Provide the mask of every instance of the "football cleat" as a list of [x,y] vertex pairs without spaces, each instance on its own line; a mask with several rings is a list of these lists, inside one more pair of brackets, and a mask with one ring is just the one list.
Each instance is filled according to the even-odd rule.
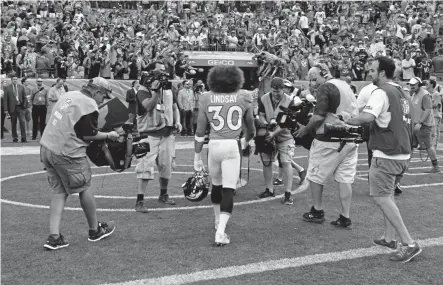
[[209,190],[210,183],[209,180],[209,173],[206,170],[200,171],[194,173],[182,186],[185,198],[192,202],[198,202],[202,200],[207,197]]
[[215,245],[218,246],[223,246],[229,244],[230,244],[230,237],[225,233],[221,234],[217,232],[216,231],[215,238]]

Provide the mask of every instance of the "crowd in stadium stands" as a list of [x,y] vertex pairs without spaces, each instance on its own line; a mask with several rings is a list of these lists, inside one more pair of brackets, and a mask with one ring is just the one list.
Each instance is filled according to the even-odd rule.
[[320,61],[327,62],[334,76],[359,81],[367,79],[369,62],[379,54],[393,56],[397,65],[396,80],[408,80],[414,76],[428,79],[433,71],[442,80],[443,70],[443,7],[443,1],[265,1],[153,1],[55,1],[51,0],[35,1],[17,1],[2,1],[1,38],[2,42],[1,71],[3,76],[15,72],[19,77],[62,78],[92,78],[97,76],[116,79],[137,79],[154,59],[164,60],[170,72],[182,78],[187,65],[184,50],[225,51],[239,51],[255,53],[260,65],[258,76],[274,75],[295,80],[305,80],[309,69]]

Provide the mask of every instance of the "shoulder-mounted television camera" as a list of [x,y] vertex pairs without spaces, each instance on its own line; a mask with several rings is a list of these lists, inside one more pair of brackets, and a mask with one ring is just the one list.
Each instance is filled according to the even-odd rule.
[[122,172],[131,166],[132,157],[134,156],[139,159],[145,156],[150,150],[150,146],[148,142],[141,142],[139,141],[145,137],[140,136],[136,137],[133,136],[136,131],[133,123],[125,123],[122,127],[124,133],[118,141],[110,141],[106,140],[98,141],[93,141],[87,148],[86,153],[90,160],[97,166],[110,166],[113,171]]
[[312,116],[312,111],[316,104],[315,98],[311,95],[307,95],[306,98],[295,97],[293,104],[287,108],[282,106],[279,107],[281,111],[277,116],[276,121],[278,125],[282,128],[286,128],[290,130],[293,136],[296,145],[302,146],[307,149],[310,149],[310,147],[314,138],[314,134],[309,134],[301,138],[295,137],[295,132],[300,128],[299,124],[304,126],[308,124],[310,119]]
[[281,106],[279,107],[281,111],[277,116],[276,120],[278,125],[282,128],[290,129],[294,131],[298,129],[299,127],[298,123],[302,125],[306,125],[309,121],[310,117],[312,117],[312,111],[316,104],[315,98],[311,95],[307,95],[306,98],[299,99],[299,97],[295,97],[292,104],[288,108]]
[[171,89],[171,83],[169,82],[170,74],[164,71],[154,70],[147,72],[142,72],[141,77],[139,82],[140,84],[148,89],[155,91],[161,89]]
[[368,129],[362,126],[337,125],[326,123],[324,126],[324,136],[328,141],[333,142],[340,142],[340,146],[337,150],[339,153],[343,148],[347,142],[359,144],[363,142],[368,141],[369,135]]

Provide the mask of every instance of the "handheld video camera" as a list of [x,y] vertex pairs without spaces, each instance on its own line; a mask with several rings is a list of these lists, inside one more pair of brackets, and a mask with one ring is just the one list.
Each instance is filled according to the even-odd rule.
[[294,98],[293,105],[287,108],[282,106],[279,107],[281,111],[277,116],[276,120],[278,124],[281,128],[287,128],[292,131],[296,131],[299,127],[298,122],[302,125],[307,125],[307,124],[312,116],[311,112],[316,103],[315,98],[311,95],[307,95],[306,98],[301,99],[297,97]]
[[119,172],[123,171],[130,167],[133,155],[139,159],[146,155],[150,150],[150,146],[148,142],[138,142],[144,137],[133,137],[135,130],[134,124],[130,123],[125,123],[122,127],[124,133],[118,141],[94,141],[87,147],[86,152],[90,160],[97,166],[110,166],[112,170]]
[[300,99],[299,97],[295,97],[293,105],[287,108],[281,106],[279,107],[281,111],[277,116],[276,120],[278,125],[282,128],[286,128],[290,130],[293,137],[296,145],[302,146],[309,150],[311,145],[314,138],[313,134],[309,134],[302,138],[295,137],[295,132],[300,128],[299,124],[304,126],[308,124],[310,119],[312,116],[312,110],[315,106],[316,102],[315,98],[311,95],[307,95],[306,98]]
[[148,72],[149,71],[142,72],[140,80],[140,84],[148,89],[155,91],[159,89],[171,89],[171,83],[169,82],[170,74],[166,72],[157,70],[153,70]]
[[359,144],[369,139],[369,134],[366,128],[359,126],[339,125],[335,125],[327,123],[324,126],[324,137],[328,138],[328,141],[335,142],[340,142],[340,147],[336,150],[339,152],[341,151],[347,142]]

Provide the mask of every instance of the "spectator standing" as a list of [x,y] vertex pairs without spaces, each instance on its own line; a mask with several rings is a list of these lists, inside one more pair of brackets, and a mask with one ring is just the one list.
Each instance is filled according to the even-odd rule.
[[132,83],[132,88],[127,91],[126,96],[126,102],[128,102],[128,112],[129,120],[133,122],[136,122],[136,120],[135,120],[137,112],[136,113],[137,108],[136,103],[136,95],[138,90],[140,86],[139,82],[136,80],[135,79]]
[[439,168],[436,151],[434,146],[431,142],[432,130],[434,123],[432,104],[432,99],[428,91],[423,88],[421,80],[417,77],[413,77],[409,82],[412,100],[412,106],[411,106],[413,115],[414,135],[416,140],[420,145],[420,149],[425,149],[429,155],[432,165],[432,167],[425,173],[439,173],[441,172]]
[[47,109],[46,118],[46,122],[44,123],[48,124],[49,123],[49,119],[52,112],[54,106],[59,99],[61,95],[60,90],[63,86],[65,80],[61,78],[57,78],[56,83],[54,86],[49,89],[46,104]]
[[31,92],[32,115],[33,126],[32,133],[32,140],[36,140],[38,132],[39,130],[42,137],[46,125],[46,121],[47,107],[46,107],[48,100],[48,90],[43,86],[43,82],[42,78],[37,78],[36,83],[37,86]]
[[186,135],[193,136],[193,122],[192,122],[194,106],[194,92],[192,89],[192,80],[187,81],[183,82],[183,88],[178,93],[177,101],[179,109],[181,110],[182,126],[183,126],[182,135]]
[[440,124],[442,120],[442,105],[443,103],[442,94],[435,89],[437,85],[436,81],[431,79],[427,84],[427,90],[430,94],[432,99],[432,106],[434,118],[434,125],[432,131],[431,140],[432,138],[432,144],[434,145],[435,149],[437,149],[439,141],[440,135]]
[[415,61],[411,58],[411,54],[409,53],[407,53],[406,58],[402,60],[403,77],[402,77],[404,81],[407,81],[414,77],[414,75]]
[[25,118],[26,132],[27,136],[31,136],[31,123],[32,115],[31,117],[32,112],[31,93],[31,89],[29,88],[29,84],[28,79],[29,78],[26,77],[22,78],[21,82],[25,90],[26,98],[27,102],[27,106],[25,110]]
[[25,143],[27,142],[26,135],[26,131],[25,114],[27,106],[27,101],[25,88],[21,85],[17,84],[18,79],[16,75],[12,75],[11,80],[11,84],[5,87],[4,101],[7,113],[11,118],[12,132],[13,142],[18,142],[17,125],[17,119],[20,125],[21,138],[21,142]]

